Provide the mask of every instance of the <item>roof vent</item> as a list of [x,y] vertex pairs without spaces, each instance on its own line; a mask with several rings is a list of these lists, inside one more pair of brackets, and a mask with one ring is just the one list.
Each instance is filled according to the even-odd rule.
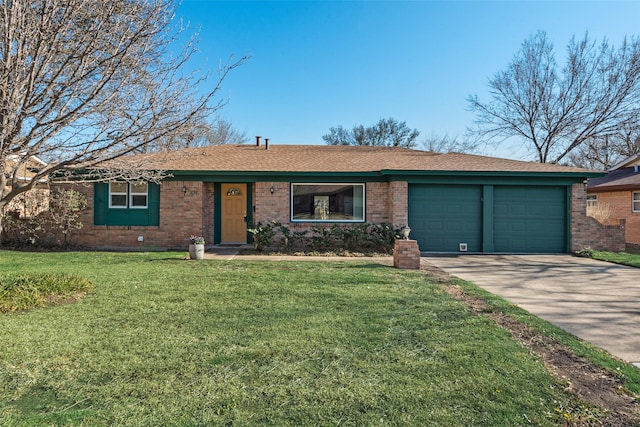
[[256,136],[256,146],[259,147],[260,147],[261,144],[260,139],[261,141],[261,136]]
[[269,147],[269,138],[265,138],[265,149],[268,149]]

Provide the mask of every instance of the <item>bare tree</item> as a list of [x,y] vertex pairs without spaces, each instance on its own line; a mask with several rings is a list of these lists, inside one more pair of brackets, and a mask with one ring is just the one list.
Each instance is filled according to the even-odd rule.
[[568,156],[569,162],[575,166],[593,169],[607,170],[627,158],[640,153],[640,124],[636,124],[631,126],[626,126],[615,133],[609,135],[605,135],[586,142]]
[[568,43],[566,63],[562,69],[558,68],[553,47],[544,32],[538,32],[523,43],[521,48],[505,71],[497,73],[489,82],[492,98],[490,103],[482,103],[476,95],[468,98],[471,110],[475,111],[477,128],[470,131],[488,141],[501,142],[508,140],[513,143],[523,141],[534,151],[538,161],[556,163],[589,142],[602,141],[604,136],[618,132],[626,126],[637,123],[640,116],[640,42],[637,38],[625,39],[617,50],[605,40],[598,44],[590,42],[587,35],[579,42],[574,38]]
[[410,129],[405,122],[399,122],[391,117],[387,119],[380,119],[378,123],[372,126],[366,128],[362,125],[356,125],[350,131],[340,126],[330,128],[330,133],[322,137],[327,145],[351,145],[374,146],[412,147],[416,145],[416,140],[420,133],[417,129]]
[[[0,3],[0,211],[13,198],[34,187],[36,183],[53,173],[80,166],[89,168],[102,162],[120,158],[177,133],[222,107],[223,101],[214,102],[214,98],[227,74],[245,61],[246,57],[237,60],[231,59],[217,70],[219,74],[210,81],[208,73],[187,73],[183,67],[194,51],[195,41],[193,37],[178,54],[172,51],[184,30],[173,23],[174,5],[172,0],[114,0],[107,2],[96,2],[92,0],[8,0]],[[33,171],[27,179],[19,174],[34,156],[47,161],[47,165]],[[135,178],[134,164],[111,172],[117,175]]]
[[164,138],[162,138],[143,148],[142,152],[174,151],[185,148],[203,147],[204,146],[228,144],[244,144],[250,141],[245,131],[240,131],[234,128],[232,122],[218,115],[216,115],[212,121],[196,120],[180,129],[179,131]]
[[441,134],[433,133],[422,141],[422,145],[425,150],[441,153],[461,152],[462,153],[474,153],[477,149],[477,142],[466,139],[461,139],[457,136],[452,137],[447,134]]

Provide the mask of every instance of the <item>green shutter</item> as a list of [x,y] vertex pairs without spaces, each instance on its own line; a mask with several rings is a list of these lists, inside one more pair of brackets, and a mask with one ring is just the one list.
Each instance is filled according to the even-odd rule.
[[148,226],[159,226],[160,199],[160,185],[153,183],[149,183],[148,206]]
[[106,214],[108,203],[107,204],[108,196],[108,183],[94,183],[94,225],[106,225]]

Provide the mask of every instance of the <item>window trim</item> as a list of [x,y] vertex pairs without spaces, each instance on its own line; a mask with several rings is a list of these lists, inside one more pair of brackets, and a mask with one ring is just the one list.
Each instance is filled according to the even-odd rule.
[[[362,182],[290,182],[290,222],[293,223],[362,223],[366,222],[366,183]],[[303,186],[301,185],[312,186],[343,186],[362,187],[362,219],[294,219],[294,186]]]
[[586,199],[586,206],[589,207],[597,207],[598,205],[598,195],[596,194],[587,194]]
[[[117,182],[108,182],[108,207],[111,209],[128,209],[128,183]],[[112,197],[113,195],[121,196],[125,196],[125,201],[123,205],[114,205]],[[112,184],[125,184],[125,192],[116,191],[112,191]]]
[[[636,213],[640,213],[640,191],[633,191],[632,194],[632,212]],[[638,206],[637,210],[636,208],[636,203]]]
[[[134,184],[145,184],[146,190],[144,193],[140,192],[134,192],[133,189],[132,183],[128,183],[129,196],[128,200],[130,209],[147,209],[149,204],[149,187],[148,182],[143,181],[139,181]],[[145,195],[145,206],[139,205],[141,206],[134,206],[133,201],[134,196],[140,196]]]

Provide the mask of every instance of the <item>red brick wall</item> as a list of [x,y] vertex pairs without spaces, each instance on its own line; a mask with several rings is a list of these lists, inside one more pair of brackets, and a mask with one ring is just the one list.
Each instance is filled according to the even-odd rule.
[[586,215],[586,192],[584,184],[579,183],[572,186],[571,209],[571,252],[575,252],[587,247],[598,250],[606,250],[616,252],[621,252],[625,250],[625,219],[620,220],[617,225],[605,225]]
[[[74,190],[81,192],[87,199],[88,208],[81,214],[82,229],[75,232],[72,237],[72,243],[98,249],[105,249],[148,250],[174,248],[179,249],[188,249],[188,238],[192,235],[203,235],[208,245],[213,243],[213,184],[198,182],[165,181],[160,184],[160,226],[113,226],[93,225],[93,185],[73,185]],[[138,236],[143,236],[143,242],[138,242]]]
[[[254,217],[254,223],[260,222],[275,221],[286,225],[289,221],[290,185],[288,182],[258,182],[254,184],[254,190],[253,199],[255,208]],[[271,186],[275,190],[271,194]]]
[[391,196],[391,204],[390,208],[391,212],[391,222],[393,225],[400,226],[408,225],[408,206],[409,202],[408,197],[408,183],[405,181],[392,181],[390,184],[389,192]]
[[640,244],[640,212],[632,212],[632,191],[616,191],[614,192],[601,192],[595,193],[598,197],[598,203],[600,206],[607,205],[612,208],[611,222],[616,223],[621,219],[626,219],[625,239],[627,243],[634,244]]
[[372,182],[366,184],[366,220],[371,223],[390,223],[392,219],[391,213],[390,196],[390,184],[386,182]]

